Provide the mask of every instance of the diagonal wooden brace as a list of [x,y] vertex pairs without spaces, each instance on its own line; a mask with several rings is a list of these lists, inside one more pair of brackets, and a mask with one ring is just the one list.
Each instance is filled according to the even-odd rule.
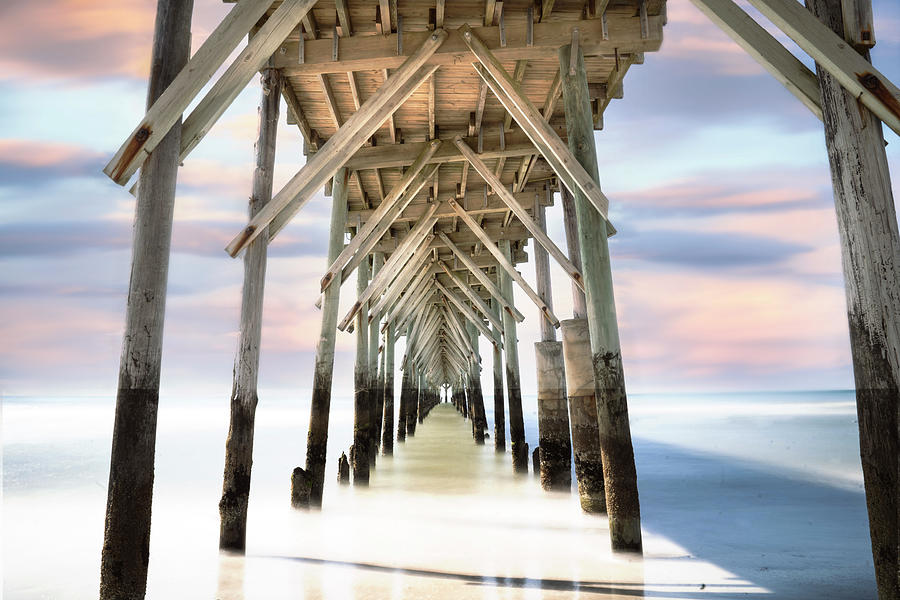
[[422,65],[436,50],[447,36],[446,31],[440,30],[432,33],[423,44],[344,124],[307,163],[272,199],[251,221],[247,227],[230,242],[225,251],[234,257],[253,240],[271,223],[270,239],[274,235],[343,164],[381,125],[432,73],[436,67]]
[[468,255],[460,250],[444,232],[438,231],[438,237],[453,253],[462,264],[472,273],[491,295],[503,308],[507,312],[518,322],[524,321],[524,316],[515,307],[511,302],[506,300],[496,283],[494,283]]
[[542,313],[555,327],[559,328],[559,321],[548,306],[506,258],[491,238],[459,204],[454,199],[448,199],[448,203],[493,256],[497,262],[532,300]]
[[458,135],[454,141],[454,143],[485,181],[489,185],[493,188],[495,194],[509,207],[511,211],[523,224],[542,247],[551,255],[582,291],[584,291],[583,277],[575,266],[541,228],[534,222],[512,194],[492,171]]
[[900,90],[886,77],[876,69],[847,42],[823,24],[820,20],[801,4],[793,0],[749,0],[749,3],[786,34],[825,70],[877,117],[900,136]]
[[[441,140],[433,140],[425,146],[415,161],[350,242],[342,251],[335,261],[330,265],[321,281],[321,292],[325,291],[336,275],[358,251],[367,254],[371,247],[363,249],[364,242],[373,237],[376,243],[397,216],[409,203],[421,187],[406,193],[409,188],[417,181],[417,177],[426,167],[428,161],[441,145]],[[428,178],[422,178],[422,186]]]
[[540,112],[523,93],[520,86],[507,72],[486,45],[474,33],[469,26],[465,25],[459,29],[464,40],[480,64],[474,64],[476,70],[504,107],[509,112],[568,188],[581,190],[604,219],[608,220],[608,200],[598,185],[570,152],[567,146],[543,118]]
[[[148,110],[140,123],[104,168],[104,172],[119,185],[124,185],[144,162],[157,145],[178,121],[188,106],[253,26],[261,19],[272,4],[271,0],[241,0],[216,28],[163,93]],[[266,29],[266,35],[254,36],[229,69],[239,68],[247,75],[244,85],[266,62],[291,31],[316,2],[315,0],[285,0],[260,29]],[[185,134],[182,128],[183,144],[193,136]]]

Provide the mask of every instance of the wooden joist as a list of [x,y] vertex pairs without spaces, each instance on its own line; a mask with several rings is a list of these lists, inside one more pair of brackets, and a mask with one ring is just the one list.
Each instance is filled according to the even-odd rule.
[[[387,168],[406,167],[411,165],[428,142],[409,142],[398,146],[377,146],[361,147],[347,160],[346,165],[350,170],[361,170],[379,168]],[[522,131],[515,131],[505,134],[503,141],[491,139],[484,140],[481,156],[485,160],[503,157],[518,157],[533,154],[536,150],[529,138]],[[446,143],[435,153],[430,162],[440,164],[452,162],[467,162],[452,142],[454,137],[439,138]],[[468,137],[464,139],[469,145],[477,144],[477,137]],[[559,129],[557,133],[563,133],[565,129]]]
[[[484,272],[474,259],[461,251],[453,241],[445,234],[439,231],[437,235],[440,240],[449,248],[457,258],[476,278],[481,285],[485,287],[494,299],[496,299],[504,310],[514,317],[516,321],[520,322],[524,321],[524,315],[518,311],[512,303],[506,300],[505,296],[501,292],[499,288]],[[498,262],[494,260],[495,265]]]
[[[434,153],[440,145],[440,141],[435,141],[426,145],[417,159],[384,201],[371,214],[357,234],[332,263],[327,270],[321,281],[321,291],[325,291],[332,281],[354,254],[358,252],[365,242],[373,236],[373,232],[378,230],[389,215],[401,204],[397,213],[401,212],[411,198],[403,196],[410,186],[426,166],[428,160]],[[380,234],[376,234],[375,241],[385,232],[383,228]],[[385,226],[389,226],[393,219],[389,219]],[[401,198],[408,200],[405,204],[401,202]]]
[[559,327],[559,321],[550,309],[521,275],[516,271],[514,267],[504,256],[493,240],[454,199],[447,202],[453,207],[457,214],[494,257],[499,266],[503,268],[536,305],[542,313],[555,327]]
[[540,113],[522,92],[519,86],[509,75],[498,60],[483,42],[474,35],[469,27],[462,28],[463,37],[481,64],[476,66],[477,71],[505,107],[513,116],[557,174],[572,188],[576,187],[584,194],[603,217],[607,220],[608,200],[599,187],[571,153],[566,145],[546,122]]
[[436,67],[423,65],[442,43],[446,36],[445,31],[435,31],[416,52],[393,75],[328,141],[258,214],[243,231],[230,242],[225,251],[234,257],[267,226],[272,223],[269,233],[270,240],[308,200],[343,164],[349,156],[365,142],[384,121],[431,74]]
[[[363,245],[343,268],[341,272],[341,281],[346,280],[359,263],[377,243],[380,238],[389,228],[398,211],[396,206],[378,225]],[[408,190],[409,198],[413,198],[425,184],[432,173],[436,166],[429,165],[413,179]],[[425,214],[430,216],[435,212],[432,208],[436,209],[441,204],[439,202],[430,205]],[[406,196],[403,203],[406,204]]]
[[455,144],[479,173],[511,211],[528,230],[534,238],[557,262],[583,292],[584,286],[581,273],[549,237],[530,217],[511,192],[505,188],[484,162],[458,137]]
[[[286,54],[276,56],[276,66],[289,76],[325,73],[343,73],[347,71],[374,71],[399,67],[408,56],[397,54],[396,33],[389,36],[356,36],[341,40],[340,60],[334,61],[332,43],[329,39],[307,40],[304,49],[304,61],[301,65],[291,58],[297,56],[296,42],[290,41],[285,44]],[[526,23],[510,23],[506,25],[506,46],[501,48],[499,26],[472,28],[476,35],[485,42],[501,61],[555,59],[560,46],[568,43],[573,23],[551,22],[534,24],[533,46],[526,45]],[[600,20],[578,22],[581,48],[588,56],[611,55],[618,49],[619,53],[650,52],[660,49],[662,41],[662,18],[649,17],[650,35],[642,40],[639,19],[615,13],[608,18],[608,39],[604,39]],[[457,31],[453,31],[441,49],[429,58],[428,64],[453,66],[470,62],[471,56],[465,43]],[[404,34],[404,48],[414,48],[429,36],[429,32],[407,30]]]
[[[436,219],[430,214],[426,214],[401,243],[385,264],[381,271],[370,283],[338,326],[343,332],[368,299],[382,292],[392,281],[406,262],[417,252],[427,253],[429,244],[434,235],[429,233]],[[438,207],[436,203],[432,208],[432,213]]]

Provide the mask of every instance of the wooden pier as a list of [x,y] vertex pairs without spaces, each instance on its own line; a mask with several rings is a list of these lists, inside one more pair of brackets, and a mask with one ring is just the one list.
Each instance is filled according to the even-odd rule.
[[[641,552],[642,540],[637,480],[628,416],[625,364],[620,348],[608,237],[615,235],[594,142],[610,102],[623,99],[626,74],[662,47],[666,0],[275,0],[240,0],[188,61],[191,0],[159,0],[148,110],[103,171],[123,186],[140,170],[133,267],[120,377],[102,567],[101,598],[142,598],[145,590],[166,272],[177,169],[250,80],[261,74],[260,124],[248,224],[227,245],[228,256],[244,256],[244,285],[222,500],[220,547],[242,552],[246,535],[267,247],[319,190],[332,198],[331,230],[318,301],[321,312],[305,463],[293,471],[292,501],[298,506],[321,506],[327,456],[343,453],[338,481],[367,485],[379,453],[391,454],[445,396],[470,423],[474,442],[506,452],[505,423],[509,424],[512,471],[527,474],[530,453],[525,442],[517,325],[527,317],[541,321],[541,338],[537,343],[540,478],[545,490],[571,490],[572,457],[582,509],[608,514],[612,550]],[[900,132],[900,91],[866,60],[875,35],[867,0],[811,0],[815,15],[793,0],[748,0],[819,64],[814,74],[732,0],[691,0],[824,121],[840,225],[859,407],[861,443],[876,570],[882,600],[898,599],[898,415],[900,379],[900,246],[880,124]],[[356,335],[353,448],[330,448],[328,434],[336,336]],[[282,98],[287,122],[303,139],[305,160],[276,156],[275,137]],[[574,315],[554,313],[549,265],[552,258],[572,282]],[[566,248],[558,247],[546,233],[546,210],[558,195],[565,215]],[[295,162],[296,173],[281,190],[271,189],[275,160]],[[492,348],[493,382],[488,399],[482,386],[482,341]],[[518,271],[531,254],[535,258],[536,290]],[[340,290],[356,294],[350,312],[339,314]],[[189,113],[184,113],[222,67],[224,71]],[[529,306],[515,306],[515,286],[530,300]],[[486,404],[491,406],[496,429],[488,433]],[[397,341],[405,337],[405,353],[394,352]],[[247,36],[234,62],[226,61]]]

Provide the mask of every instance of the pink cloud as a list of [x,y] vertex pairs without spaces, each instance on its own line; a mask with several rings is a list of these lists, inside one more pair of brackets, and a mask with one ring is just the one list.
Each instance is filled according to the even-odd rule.
[[19,139],[0,139],[0,162],[28,168],[40,168],[77,163],[82,165],[86,160],[93,161],[101,160],[102,155],[84,147],[70,144]]
[[[72,80],[88,78],[113,77],[145,78],[149,72],[150,50],[155,20],[156,4],[153,0],[119,0],[112,2],[101,0],[49,0],[42,2],[31,2],[24,0],[5,0],[0,9],[0,70],[6,78],[48,78]],[[219,3],[203,3],[195,7],[193,48],[203,41],[230,7]]]

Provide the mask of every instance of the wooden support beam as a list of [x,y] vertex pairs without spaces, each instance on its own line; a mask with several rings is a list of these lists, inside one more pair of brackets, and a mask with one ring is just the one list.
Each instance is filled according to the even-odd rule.
[[[261,239],[250,246],[244,256],[244,276],[242,289],[239,339],[233,374],[229,432],[226,443],[222,498],[219,503],[220,521],[219,548],[226,550],[244,551],[246,543],[246,529],[250,490],[244,483],[250,475],[253,461],[253,441],[260,351],[263,302],[267,256],[267,240]],[[274,69],[266,69],[262,75],[262,90],[260,102],[258,135],[255,147],[256,153],[249,207],[249,215],[255,214],[272,196],[277,131],[280,102],[280,89],[283,83],[280,73]]]
[[396,331],[393,323],[387,323],[387,329],[385,333],[384,352],[384,391],[383,395],[384,401],[382,432],[382,454],[390,457],[393,453],[394,403],[395,394],[394,389],[394,374],[395,368],[394,355]]
[[[390,213],[376,228],[374,231],[364,243],[361,249],[355,254],[343,268],[341,272],[341,281],[346,280],[359,263],[360,260],[364,254],[376,246],[379,240],[389,228],[394,217],[402,210],[401,206],[397,206]],[[436,166],[430,165],[425,168],[426,169],[414,178],[407,191],[408,198],[413,198],[425,184]],[[434,215],[432,207],[436,207],[441,204],[438,202],[429,207],[425,214]],[[405,197],[401,205],[409,202]],[[435,222],[438,217],[434,217]]]
[[[494,225],[481,227],[492,240],[506,239],[515,242],[521,242],[529,239],[530,235],[524,227],[517,222],[505,227],[498,225]],[[454,231],[447,227],[447,234],[458,247],[474,246],[482,240],[472,232],[464,228],[459,231]],[[382,239],[373,247],[373,251],[393,252],[402,242],[403,238],[394,237],[390,239]],[[431,248],[440,250],[447,246],[439,239],[435,239],[431,244]],[[527,258],[522,251],[516,253],[518,262],[526,262]],[[442,202],[448,202],[451,198],[445,197]],[[474,259],[481,259],[475,255]]]
[[541,14],[540,19],[542,22],[547,20],[551,13],[555,3],[555,0],[542,0],[541,5]]
[[[360,148],[346,161],[346,166],[352,170],[361,170],[377,168],[399,168],[411,165],[428,141],[423,142],[411,142],[395,146],[369,146]],[[501,148],[499,140],[488,139],[484,141],[483,151],[480,155],[483,160],[530,155],[535,152],[535,147],[522,131],[513,131],[505,135],[505,147]],[[445,143],[437,153],[431,158],[431,162],[441,164],[467,161],[452,143],[454,135],[446,138],[439,138]],[[472,145],[477,143],[477,137],[466,137],[466,142]],[[560,127],[559,132],[564,134],[564,127]]]
[[[322,318],[315,359],[310,412],[310,418],[305,467],[311,483],[310,502],[312,506],[321,506],[324,486],[335,344],[340,295],[340,285],[332,287],[325,291],[322,303]],[[334,180],[328,252],[328,261],[332,262],[340,253],[344,245],[344,239],[349,179],[349,171],[344,168],[337,170]]]
[[[126,317],[120,362],[112,440],[102,552],[99,596],[101,600],[144,597],[146,588],[153,491],[154,466],[165,306],[181,130],[177,125],[163,135],[155,151],[141,169],[133,232],[131,274],[128,289]],[[150,67],[148,102],[151,107],[181,74],[190,54],[190,34],[193,3],[189,0],[159,0]]]
[[380,14],[380,19],[382,30],[382,34],[387,35],[391,34],[392,30],[391,21],[391,11],[390,0],[379,0]]
[[821,120],[822,116],[819,85],[814,73],[801,62],[776,39],[741,8],[731,0],[691,0],[695,6],[730,37],[768,72],[783,85]]
[[481,64],[476,70],[516,120],[554,170],[570,188],[578,188],[591,202],[604,219],[607,220],[608,200],[599,187],[575,158],[559,137],[549,126],[489,49],[468,27],[464,26],[461,30],[464,38]]
[[[876,115],[860,106],[857,93],[842,89],[844,82],[825,65],[819,62],[816,74],[821,87],[826,146],[830,166],[841,251],[855,388],[860,453],[878,598],[884,600],[900,598],[900,521],[900,472],[897,467],[900,456],[900,293],[900,235],[884,136]],[[810,17],[829,32],[839,32],[844,27],[842,4],[832,0],[809,0]],[[864,65],[868,63],[862,55],[855,55]]]
[[[618,330],[606,222],[599,216],[580,189],[574,191],[587,305],[587,314],[590,336],[606,494],[617,501],[608,504],[610,538],[613,550],[640,552],[642,548],[638,487],[629,422],[624,372]],[[570,46],[560,48],[559,61],[562,78],[569,147],[585,169],[590,171],[592,180],[599,185],[599,175],[589,94],[583,56],[578,53],[575,76],[569,75]]]
[[[494,452],[505,453],[506,443],[506,428],[505,419],[502,352],[499,347],[494,345],[492,355],[493,393],[494,407]],[[494,316],[502,321],[500,303],[496,298],[491,298],[491,309]],[[495,333],[499,335],[503,331],[503,327],[495,328]]]
[[[370,470],[369,449],[371,441],[371,415],[369,387],[368,360],[368,324],[361,313],[355,325],[356,343],[356,353],[354,367],[354,409],[353,450],[350,457],[354,486],[365,487],[369,486]],[[364,261],[357,272],[357,292],[361,293],[367,286],[369,279],[369,268],[368,261]],[[360,307],[368,309],[364,302]]]
[[[552,309],[553,301],[548,251],[538,243],[534,249],[536,291],[545,303]],[[536,203],[535,212],[535,226],[546,236],[546,223],[545,208],[541,203]],[[556,331],[545,319],[541,319],[541,342],[556,342]],[[580,277],[578,283],[581,283]]]
[[[523,59],[517,61],[514,71],[513,77],[519,84],[523,81],[528,62],[529,61]],[[510,131],[513,119],[511,113],[506,112],[504,118],[503,131]]]
[[[394,118],[392,112],[388,118],[388,126],[390,139],[392,144],[397,144],[398,140],[397,135],[397,130]],[[385,84],[390,77],[389,69],[386,68],[382,70]],[[429,79],[429,80],[433,79],[433,74]]]
[[289,114],[300,130],[306,144],[314,151],[318,149],[318,140],[310,126],[298,99],[294,91],[290,85],[286,85],[282,87],[282,95],[285,100]]
[[415,261],[409,261],[398,276],[399,284],[390,286],[386,293],[370,311],[370,318],[379,318],[392,303],[396,302],[388,313],[384,321],[388,323],[392,322],[395,315],[400,313],[419,289],[422,283],[431,272],[431,263],[426,263],[419,268],[417,274],[411,278],[410,286],[405,289],[406,293],[400,298],[400,294],[404,292],[404,284],[415,269]]
[[[509,422],[513,468],[515,473],[528,474],[528,456],[522,407],[520,375],[518,353],[518,341],[515,321],[509,313],[504,313],[502,317],[504,326],[503,337],[505,342],[504,351],[506,362],[507,396],[509,411]],[[504,298],[508,301],[512,301],[513,295],[512,282],[509,271],[498,271],[499,282]],[[501,255],[507,263],[511,253],[511,248],[508,241],[500,241]]]
[[[188,63],[147,111],[143,119],[105,167],[104,172],[116,183],[124,185],[143,163],[156,146],[182,116],[184,111],[249,30],[265,13],[271,3],[266,0],[241,0],[198,50]],[[307,11],[315,4],[315,0],[285,0],[263,25],[252,39],[191,114],[182,127],[182,147],[195,145],[200,139],[256,72],[260,70]]]
[[446,0],[436,0],[436,13],[435,26],[439,29],[444,27],[445,9]]
[[859,54],[840,37],[812,15],[804,6],[792,0],[749,0],[749,3],[786,34],[836,80],[877,117],[900,136],[900,90],[867,60]]
[[[397,54],[396,34],[389,36],[356,36],[341,40],[341,58],[337,61],[333,60],[331,39],[306,40],[303,64],[298,64],[294,58],[297,54],[296,42],[290,41],[285,44],[286,54],[275,56],[276,66],[288,76],[322,73],[343,73],[347,71],[372,71],[398,68],[408,56]],[[501,47],[499,26],[472,28],[476,35],[485,42],[501,61],[544,60],[555,58],[558,47],[569,39],[572,22],[551,22],[534,24],[532,47],[527,45],[527,25],[523,22],[506,24],[507,47]],[[662,17],[649,17],[650,34],[647,39],[641,39],[639,18],[620,14],[611,14],[608,18],[609,37],[604,40],[601,20],[579,22],[580,44],[585,53],[592,56],[611,55],[617,50],[623,54],[658,51],[662,43]],[[458,31],[453,31],[444,46],[428,60],[428,64],[443,65],[456,65],[470,62],[471,55]],[[429,36],[429,31],[404,31],[404,48],[414,48]]]
[[450,249],[460,262],[464,264],[468,270],[472,273],[491,295],[502,306],[503,310],[513,316],[516,321],[520,322],[524,321],[524,316],[517,310],[512,302],[507,300],[497,285],[495,285],[476,263],[473,259],[463,252],[451,241],[447,235],[439,231],[437,235],[440,240]]
[[[391,191],[387,198],[371,214],[365,221],[359,232],[332,263],[327,270],[321,281],[321,290],[324,291],[352,256],[357,253],[366,241],[373,237],[377,241],[412,198],[415,194],[403,195],[426,166],[428,160],[441,145],[441,141],[433,141],[425,146],[417,159]],[[369,247],[364,253],[368,253],[372,249]],[[380,229],[380,233],[372,234]]]
[[437,137],[435,116],[436,86],[436,74],[433,74],[428,81],[428,136],[429,140],[433,140]]
[[[382,291],[384,287],[388,285],[402,266],[421,245],[427,246],[434,236],[428,233],[436,220],[428,213],[424,217],[403,241],[387,262],[383,270],[362,293],[342,321],[337,326],[343,331],[369,298]],[[438,207],[434,204],[431,212]]]
[[489,168],[461,139],[457,138],[454,143],[487,183],[493,188],[494,192],[509,208],[543,248],[552,255],[557,262],[575,283],[583,288],[582,276],[578,270],[542,229],[532,220],[525,210],[518,202],[515,197],[496,177]]
[[349,37],[353,35],[352,25],[346,0],[335,0],[335,7],[338,18],[338,22],[340,23],[341,37]]
[[438,264],[450,278],[461,290],[469,300],[485,317],[496,329],[502,329],[502,325],[500,319],[494,315],[487,303],[480,297],[464,282],[456,274],[444,261],[438,260]]
[[485,326],[483,321],[463,302],[452,292],[435,279],[434,284],[443,294],[445,298],[452,302],[457,309],[485,335],[489,339],[494,341],[494,343],[501,343],[499,339],[493,338],[491,331]]
[[[435,31],[404,65],[366,101],[362,108],[353,115],[259,213],[244,230],[229,243],[227,250],[231,256],[235,256],[269,224],[273,223],[273,229],[279,230],[305,203],[313,193],[323,185],[357,148],[361,146],[396,108],[433,72],[433,66],[422,67],[428,57],[434,53],[446,37],[446,31]],[[270,239],[277,231],[269,235]]]
[[[480,240],[484,246],[494,257],[502,269],[508,273],[512,278],[537,306],[545,317],[550,320],[554,327],[558,327],[559,321],[548,307],[520,274],[516,271],[514,267],[487,234],[458,203],[453,200],[447,202],[453,207],[457,214]],[[501,240],[507,242],[509,240]]]

